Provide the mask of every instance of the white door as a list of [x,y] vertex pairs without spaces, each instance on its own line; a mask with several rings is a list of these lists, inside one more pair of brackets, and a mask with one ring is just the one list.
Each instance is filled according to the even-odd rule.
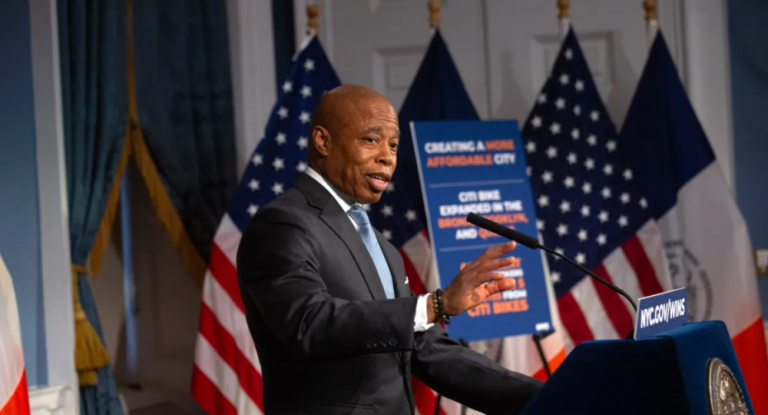
[[[316,2],[320,8],[319,38],[341,81],[371,87],[383,94],[399,111],[431,38],[426,1],[390,0],[325,0]],[[441,31],[453,55],[466,88],[481,117],[487,115],[488,103],[484,31],[484,1],[443,1]],[[294,0],[297,45],[303,41],[306,24],[306,0]]]
[[[556,0],[474,0],[470,1],[442,0],[441,30],[475,107],[483,118],[513,118],[522,122],[528,114],[536,94],[543,84],[559,47],[560,39]],[[342,82],[361,84],[378,90],[399,108],[415,75],[429,41],[428,9],[426,0],[325,0],[317,2],[320,7],[320,39]],[[622,122],[647,54],[648,46],[642,1],[636,0],[580,0],[572,2],[571,19],[602,95],[615,122]],[[661,26],[673,52],[677,56],[680,23],[680,1],[660,2],[658,13]],[[306,24],[306,0],[295,0],[297,44],[301,42]]]
[[[466,88],[480,116],[485,119],[516,119],[522,123],[533,105],[533,98],[542,87],[558,49],[560,40],[557,0],[442,0],[442,18],[441,29]],[[399,109],[417,69],[429,40],[427,0],[313,0],[320,7],[320,39],[342,82],[362,84],[378,90]],[[730,87],[726,9],[725,0],[665,0],[656,2],[659,23],[694,107],[729,181],[733,178]],[[570,20],[580,41],[594,78],[613,121],[620,128],[644,65],[649,47],[642,0],[572,0],[570,10]],[[306,0],[294,0],[297,45],[301,43],[306,25]]]

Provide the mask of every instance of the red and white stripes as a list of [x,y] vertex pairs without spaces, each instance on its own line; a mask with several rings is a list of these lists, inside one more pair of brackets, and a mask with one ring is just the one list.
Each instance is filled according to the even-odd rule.
[[[575,346],[584,341],[596,339],[622,339],[633,329],[634,311],[625,299],[597,280],[588,277],[583,279],[566,294],[558,298],[558,305],[563,324],[569,337],[568,341]],[[641,229],[610,254],[593,272],[602,278],[622,288],[634,299],[655,294],[672,288],[661,241],[661,235],[654,221],[649,221]]]
[[25,369],[17,304],[12,279],[1,256],[0,256],[0,415],[21,415],[30,413],[28,390]]

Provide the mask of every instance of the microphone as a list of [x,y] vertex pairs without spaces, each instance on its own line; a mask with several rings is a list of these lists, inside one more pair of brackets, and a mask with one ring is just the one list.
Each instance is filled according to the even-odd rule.
[[635,303],[625,291],[613,284],[596,275],[569,258],[543,245],[536,239],[474,213],[469,213],[467,217],[468,222],[506,238],[526,246],[534,250],[541,249],[551,254],[561,258],[604,284],[628,300],[637,313],[637,307]]

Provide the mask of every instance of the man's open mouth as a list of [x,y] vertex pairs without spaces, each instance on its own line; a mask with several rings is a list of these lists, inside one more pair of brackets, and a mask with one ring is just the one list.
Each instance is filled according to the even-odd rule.
[[391,179],[391,176],[383,174],[368,174],[367,176],[368,180],[372,187],[379,191],[385,191]]

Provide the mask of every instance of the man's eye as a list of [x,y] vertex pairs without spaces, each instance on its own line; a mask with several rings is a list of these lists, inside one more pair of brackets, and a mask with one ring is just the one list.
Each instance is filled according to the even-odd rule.
[[392,143],[391,142],[390,147],[393,149],[397,150],[399,147],[399,143]]
[[369,143],[375,143],[376,141],[376,139],[372,137],[365,137],[364,139]]

